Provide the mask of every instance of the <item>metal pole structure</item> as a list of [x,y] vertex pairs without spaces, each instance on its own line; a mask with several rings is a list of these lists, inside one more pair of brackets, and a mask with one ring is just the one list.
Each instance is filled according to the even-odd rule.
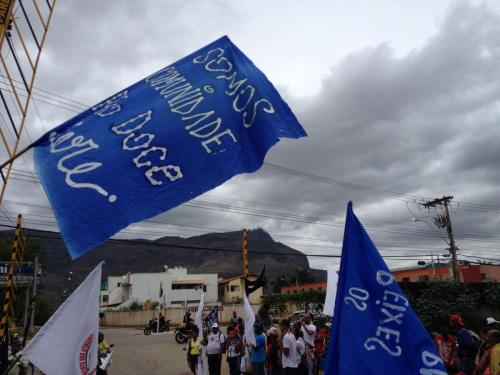
[[4,301],[3,312],[0,324],[0,339],[2,343],[8,334],[8,320],[9,310],[10,306],[13,301],[13,295],[14,273],[17,261],[17,258],[21,247],[20,243],[21,239],[21,235],[22,215],[18,215],[15,236],[14,240],[12,253],[10,266],[9,266],[7,287],[6,289]]
[[420,204],[427,209],[434,208],[437,206],[443,206],[445,213],[444,218],[441,214],[434,220],[437,226],[442,228],[446,227],[450,246],[449,250],[452,258],[452,269],[453,279],[456,283],[460,281],[457,261],[456,248],[453,236],[451,221],[448,207],[450,203],[454,196],[444,196],[441,198],[435,199],[431,201]]
[[433,254],[431,251],[431,260],[432,268],[433,278],[437,277],[436,276],[435,267]]
[[34,325],[35,310],[36,304],[37,287],[38,283],[38,273],[39,261],[38,256],[35,256],[34,271],[33,287],[32,302],[31,322],[30,323],[31,328],[33,329]]
[[[20,120],[17,128],[17,135],[12,149],[5,144],[8,155],[8,159],[12,160],[7,166],[7,172],[3,173],[4,162],[0,171],[3,182],[0,192],[0,204],[3,200],[7,186],[7,182],[12,172],[13,165],[12,161],[31,148],[33,144],[24,149],[19,152],[21,138],[26,122],[29,106],[31,101],[35,78],[40,60],[42,50],[44,46],[49,28],[52,18],[56,0],[52,0],[52,2],[47,1],[48,9],[48,13],[46,19],[42,19],[40,25],[43,29],[41,39],[39,42],[32,31],[37,46],[36,55],[34,62],[30,58],[28,51],[24,49],[30,63],[31,73],[31,78],[25,81],[26,91],[26,97],[24,103],[21,103],[16,87],[13,82],[12,77],[7,66],[6,62],[0,54],[0,61],[6,73],[10,87],[17,101],[17,106],[20,112]],[[26,47],[22,33],[17,25],[16,18],[12,17],[12,11],[15,1],[9,1],[9,6],[7,10],[5,22],[9,22],[12,20],[17,32],[17,36],[20,40],[23,46]],[[0,52],[4,40],[9,41],[10,35],[2,31],[0,38]],[[22,77],[25,77],[21,67],[18,63],[17,67]],[[41,16],[37,3],[33,1],[39,17]],[[28,17],[23,8],[23,12],[31,29],[31,25],[29,21]]]
[[24,320],[23,325],[25,331],[29,322],[28,311],[29,313],[30,297],[30,291],[29,287],[27,288],[26,289],[25,301]]

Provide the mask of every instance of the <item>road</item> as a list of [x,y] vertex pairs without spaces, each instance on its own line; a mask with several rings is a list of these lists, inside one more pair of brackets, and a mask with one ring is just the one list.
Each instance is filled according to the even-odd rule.
[[[142,332],[142,330],[129,328],[102,328],[101,331],[105,336],[105,340],[110,344],[114,344],[112,365],[107,372],[111,375],[141,374],[148,375],[186,375],[190,374],[186,360],[186,352],[182,350],[183,346],[176,343],[172,332],[156,334],[145,336]],[[222,369],[222,375],[228,375],[227,363],[223,360]]]

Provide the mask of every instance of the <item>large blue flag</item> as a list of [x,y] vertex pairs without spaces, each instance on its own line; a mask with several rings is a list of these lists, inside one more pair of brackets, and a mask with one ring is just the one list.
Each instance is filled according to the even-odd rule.
[[223,183],[237,174],[253,172],[260,168],[268,150],[282,137],[297,138],[307,135],[290,109],[264,75],[227,37],[223,37],[190,55],[123,90],[64,123],[37,141],[34,154],[36,168],[43,187],[52,205],[63,237],[72,257],[77,257],[99,244],[130,224],[149,218],[179,205]]
[[429,335],[411,307],[373,243],[352,210],[352,203],[348,203],[338,285],[332,330],[326,363],[326,375],[344,375],[359,374],[370,375],[447,375],[446,370]]

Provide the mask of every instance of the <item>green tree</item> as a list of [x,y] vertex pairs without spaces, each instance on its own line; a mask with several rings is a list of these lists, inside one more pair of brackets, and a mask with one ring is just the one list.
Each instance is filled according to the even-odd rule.
[[480,301],[481,297],[478,292],[466,284],[450,282],[430,282],[417,300],[415,306],[415,311],[430,332],[437,331],[442,327],[449,325],[449,316],[454,313],[459,313],[465,316],[472,313],[480,307]]
[[271,283],[273,292],[275,293],[279,293],[282,287],[284,287],[290,285],[290,283],[285,275],[279,275],[281,276],[277,276],[273,282]]
[[[22,253],[20,255],[23,262],[35,262],[35,257],[39,257],[39,265],[43,267],[45,261],[45,257],[42,249],[40,240],[27,237],[23,241]],[[35,312],[35,325],[43,325],[50,316],[55,310],[54,308],[43,295],[43,285],[41,282],[38,286],[39,293],[37,294]],[[28,289],[27,285],[15,288],[15,299],[13,304],[14,308],[16,324],[18,326],[22,325],[24,320],[26,295]],[[13,247],[14,235],[12,235],[12,239],[4,239],[0,240],[0,260],[4,262],[10,262],[12,257],[12,251]],[[1,300],[3,301],[6,289],[4,287],[0,289]]]
[[306,269],[301,267],[297,268],[296,267],[295,274],[296,280],[298,284],[302,284],[314,282],[316,280],[315,279],[310,269]]

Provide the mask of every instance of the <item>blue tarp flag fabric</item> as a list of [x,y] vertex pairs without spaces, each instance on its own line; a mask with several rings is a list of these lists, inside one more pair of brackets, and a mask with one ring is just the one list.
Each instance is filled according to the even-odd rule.
[[447,375],[446,371],[431,338],[411,307],[378,251],[352,210],[352,203],[348,204],[339,277],[331,336],[325,366],[327,375],[369,374],[378,375],[396,374],[401,375]]
[[203,48],[142,80],[85,111],[41,137],[35,144],[34,157],[38,176],[54,210],[59,227],[72,258],[76,258],[132,223],[152,217],[179,205],[223,183],[237,174],[253,172],[260,168],[267,152],[281,137],[296,138],[307,136],[293,113],[267,78],[227,37],[223,37]]

